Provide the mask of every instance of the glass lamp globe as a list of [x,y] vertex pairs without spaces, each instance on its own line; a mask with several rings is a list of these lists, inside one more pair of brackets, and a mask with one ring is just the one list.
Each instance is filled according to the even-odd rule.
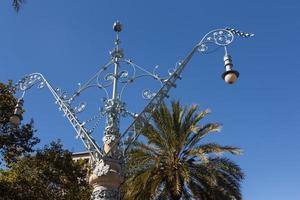
[[16,126],[18,126],[21,122],[21,120],[19,116],[17,115],[13,115],[10,117],[10,121],[9,119],[10,123],[11,123]]
[[23,118],[22,115],[23,111],[22,107],[24,102],[23,99],[19,99],[16,106],[13,114],[10,118],[10,122],[16,126],[18,126]]
[[234,84],[238,78],[239,76],[239,72],[234,70],[227,70],[229,71],[225,71],[222,75],[223,80],[227,83],[230,84]]

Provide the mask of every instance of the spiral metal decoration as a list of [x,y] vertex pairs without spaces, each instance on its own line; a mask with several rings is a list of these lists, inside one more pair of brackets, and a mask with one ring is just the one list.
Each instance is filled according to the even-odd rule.
[[213,52],[220,47],[224,47],[232,43],[234,39],[234,35],[231,31],[224,29],[217,29],[212,31],[211,31],[205,35],[198,45],[198,51],[202,53],[209,53]]
[[[24,92],[35,85],[39,88],[47,87],[53,95],[60,109],[71,124],[77,133],[77,138],[80,138],[91,156],[93,172],[98,176],[102,176],[110,172],[110,167],[105,160],[107,157],[120,161],[123,157],[129,147],[139,136],[143,127],[151,118],[153,112],[168,95],[169,91],[176,86],[176,81],[181,78],[181,74],[195,53],[198,52],[205,54],[213,52],[221,47],[225,48],[233,42],[235,36],[247,38],[255,35],[251,33],[246,33],[233,28],[217,29],[213,30],[207,33],[185,58],[177,62],[173,68],[168,70],[168,77],[163,78],[157,74],[158,65],[154,67],[153,71],[149,71],[134,63],[132,60],[124,58],[123,50],[119,48],[120,41],[119,36],[123,26],[117,21],[114,25],[114,29],[117,34],[115,42],[115,48],[110,52],[111,58],[109,62],[103,66],[84,84],[79,83],[79,88],[71,95],[58,88],[53,88],[41,73],[34,73],[26,76],[18,82],[15,88]],[[154,92],[148,88],[142,91],[142,97],[149,101],[143,110],[138,114],[131,112],[126,109],[126,105],[122,100],[123,93],[128,86],[140,78],[150,78],[160,84],[160,89]],[[79,95],[86,90],[91,88],[97,88],[104,92],[105,96],[103,99],[103,103],[96,115],[82,122],[78,119],[77,114],[82,113],[87,106],[87,102],[81,102],[75,106],[72,106]],[[106,120],[103,140],[104,144],[109,146],[110,150],[106,151],[101,149],[90,134],[97,128],[100,121],[106,115]],[[92,199],[100,199],[108,197],[113,199],[117,199],[119,194],[119,190],[109,190],[106,188],[102,188],[93,192]],[[120,117],[125,117],[130,116],[135,119],[130,126],[120,135]],[[86,129],[86,123],[95,122],[91,129]]]
[[[138,79],[148,77],[153,79],[157,81],[162,85],[164,79],[159,76],[157,72],[158,66],[155,66],[153,71],[151,72],[136,64],[132,60],[128,59],[121,59],[118,61],[122,68],[122,70],[115,75],[113,69],[114,62],[112,60],[104,66],[90,79],[84,84],[79,84],[79,89],[73,94],[72,99],[79,95],[80,93],[89,88],[96,87],[104,91],[106,98],[110,98],[110,91],[107,89],[112,86],[113,82],[115,76],[117,77],[118,81],[122,85],[119,92],[118,98],[122,99],[123,93],[127,87]],[[150,99],[145,97],[145,93],[143,90],[142,95],[144,99]]]
[[38,86],[36,87],[41,88],[45,87],[46,81],[41,73],[34,73],[29,75],[28,75],[23,78],[16,84],[16,88],[22,90],[20,91],[25,91],[29,89],[35,85],[37,84]]
[[156,92],[151,92],[151,90],[147,89],[146,88],[143,92],[143,98],[146,99],[150,100],[151,99],[156,95]]

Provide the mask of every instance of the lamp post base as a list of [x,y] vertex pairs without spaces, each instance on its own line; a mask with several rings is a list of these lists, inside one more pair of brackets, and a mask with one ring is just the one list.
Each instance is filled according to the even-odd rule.
[[119,188],[124,179],[120,173],[121,171],[121,167],[118,160],[111,159],[107,159],[106,161],[99,162],[92,175],[90,176],[89,181],[93,188],[93,191],[91,197],[92,200],[119,200],[120,198],[120,193]]
[[114,188],[109,188],[101,186],[98,186],[94,188],[91,198],[93,200],[119,200],[120,198],[119,190]]

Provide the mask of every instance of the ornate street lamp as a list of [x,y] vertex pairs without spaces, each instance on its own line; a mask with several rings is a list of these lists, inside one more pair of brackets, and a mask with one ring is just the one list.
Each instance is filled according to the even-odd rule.
[[21,97],[20,99],[18,99],[13,115],[11,116],[9,122],[10,120],[10,123],[16,127],[20,125],[20,123],[23,118],[22,113],[23,115],[23,105],[24,101]]
[[[119,35],[122,30],[122,24],[118,21],[113,24],[113,29],[116,33],[115,47],[110,53],[111,57],[108,63],[106,64],[84,84],[80,85],[78,90],[69,96],[61,90],[52,86],[41,73],[34,73],[26,76],[17,83],[16,88],[24,92],[36,84],[40,88],[47,87],[55,98],[56,103],[74,128],[77,134],[77,138],[81,139],[85,147],[90,154],[93,172],[89,181],[93,186],[93,190],[92,199],[99,200],[115,200],[120,198],[119,190],[120,184],[124,181],[122,168],[129,145],[138,138],[142,128],[150,119],[152,113],[168,95],[171,88],[176,86],[176,81],[181,78],[181,74],[193,56],[196,52],[205,53],[210,53],[221,47],[225,48],[225,54],[224,58],[225,66],[225,71],[222,76],[226,83],[233,84],[237,80],[239,73],[232,69],[233,66],[231,58],[227,52],[227,46],[232,43],[235,35],[243,37],[250,37],[254,35],[233,29],[226,28],[213,30],[207,33],[201,40],[183,60],[177,62],[174,69],[169,70],[169,77],[163,78],[156,73],[157,66],[152,72],[147,70],[134,63],[132,60],[124,58],[123,50],[120,47],[120,40]],[[161,85],[159,90],[152,92],[148,89],[143,91],[143,98],[149,101],[143,110],[138,114],[129,111],[122,99],[123,93],[125,88],[136,80],[144,77],[149,77],[157,82]],[[79,119],[79,113],[83,112],[87,104],[83,102],[76,106],[74,104],[81,93],[91,88],[97,88],[103,91],[106,97],[103,102],[103,107],[98,111],[97,115],[87,120],[83,121]],[[103,140],[103,148],[101,148],[93,138],[92,135],[102,117],[106,117],[106,121]],[[128,116],[133,117],[133,122],[121,135],[120,131],[120,118]],[[19,101],[15,113],[10,120],[17,125],[22,118],[20,107],[21,109],[23,101]],[[87,125],[95,120],[96,127],[89,129]],[[126,141],[124,136],[129,136]]]
[[225,71],[222,75],[222,77],[226,83],[230,84],[234,84],[238,78],[239,76],[239,72],[232,69],[233,66],[231,56],[226,54],[224,57],[224,61]]

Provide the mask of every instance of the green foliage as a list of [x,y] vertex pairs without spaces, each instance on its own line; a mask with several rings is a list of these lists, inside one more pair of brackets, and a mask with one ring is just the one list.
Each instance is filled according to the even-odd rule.
[[0,149],[1,157],[6,163],[8,168],[0,170],[0,200],[30,200],[34,199],[53,200],[69,200],[74,199],[82,200],[90,198],[91,190],[87,182],[87,171],[82,161],[76,163],[72,160],[71,153],[63,149],[60,143],[53,143],[49,146],[45,146],[42,150],[38,150],[32,156],[33,146],[39,142],[38,138],[34,137],[33,122],[16,127],[12,126],[9,121],[10,116],[12,115],[17,101],[14,96],[14,88],[10,81],[7,85],[0,83]]
[[0,156],[1,160],[4,160],[8,165],[14,161],[19,156],[24,155],[33,151],[33,146],[39,142],[39,138],[35,137],[34,138],[33,121],[27,124],[24,124],[17,128],[10,126],[9,119],[12,115],[17,101],[14,95],[14,88],[11,81],[7,85],[0,82]]
[[217,123],[209,123],[203,126],[199,125],[200,120],[204,118],[210,111],[206,110],[197,113],[197,106],[194,105],[189,108],[184,108],[177,102],[172,102],[172,110],[169,110],[167,106],[163,104],[152,115],[153,120],[143,128],[141,135],[144,138],[139,141],[134,142],[129,151],[126,164],[127,170],[127,175],[126,180],[122,187],[123,194],[123,198],[128,200],[141,199],[154,199],[171,200],[188,199],[215,200],[241,200],[240,183],[243,179],[244,175],[238,165],[226,158],[221,157],[221,153],[240,154],[240,149],[228,146],[222,146],[214,143],[200,144],[203,137],[212,132],[220,131],[221,126]]
[[37,151],[36,155],[20,158],[6,171],[0,171],[0,200],[30,200],[34,199],[39,200],[82,200],[89,199],[91,194],[91,189],[87,182],[87,170],[83,167],[83,163],[72,161],[72,155],[69,151],[62,149],[61,143],[51,143],[50,147],[45,145],[44,149]]
[[39,142],[38,138],[34,137],[33,122],[16,127],[12,126],[9,121],[10,116],[12,115],[17,101],[14,96],[14,87],[10,81],[7,85],[0,83],[0,149],[1,157],[5,162],[8,168],[0,169],[0,200],[30,200],[34,199],[53,200],[82,200],[90,198],[91,190],[87,182],[87,170],[84,166],[83,162],[76,163],[72,160],[71,153],[66,150],[62,149],[62,145],[58,143],[53,143],[49,146],[45,146],[44,149],[34,152],[33,146]]
[[1,124],[6,123],[9,121],[9,117],[12,115],[16,104],[16,100],[13,95],[14,93],[14,88],[11,81],[10,80],[8,84],[6,84],[0,83],[0,122]]

